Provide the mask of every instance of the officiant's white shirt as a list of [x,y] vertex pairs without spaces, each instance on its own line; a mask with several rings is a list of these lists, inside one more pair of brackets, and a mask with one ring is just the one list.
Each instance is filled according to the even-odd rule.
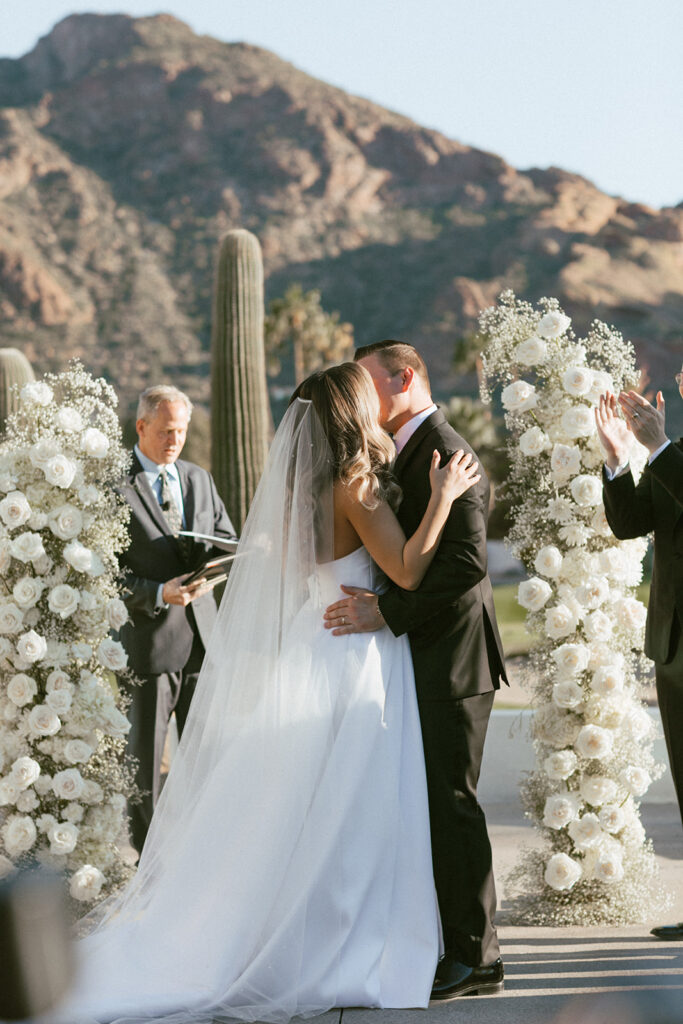
[[415,432],[424,420],[437,410],[436,404],[432,404],[414,416],[397,430],[393,437],[396,448],[397,454],[404,448],[410,438]]

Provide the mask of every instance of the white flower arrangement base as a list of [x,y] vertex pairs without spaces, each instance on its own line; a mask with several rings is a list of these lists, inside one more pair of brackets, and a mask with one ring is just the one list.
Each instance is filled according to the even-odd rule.
[[117,554],[127,546],[127,508],[112,488],[122,477],[129,457],[122,445],[114,390],[102,380],[95,380],[77,363],[66,371],[23,386],[19,408],[9,419],[0,453],[0,878],[23,866],[40,863],[65,872],[76,915],[116,889],[131,873],[117,846],[125,827],[126,796],[132,794],[132,772],[124,757],[124,737],[130,728],[113,674],[127,676],[125,651],[108,633],[126,622],[127,610],[117,591]]
[[[524,807],[544,839],[543,849],[525,849],[507,881],[514,921],[527,924],[560,925],[622,924],[641,921],[667,906],[654,855],[639,818],[639,800],[664,768],[652,756],[653,726],[642,700],[640,682],[647,664],[641,654],[646,610],[635,594],[647,545],[645,540],[618,542],[609,529],[602,504],[602,454],[593,414],[601,394],[637,384],[633,347],[607,325],[595,321],[585,339],[577,339],[556,300],[542,298],[537,309],[507,291],[480,318],[486,384],[482,397],[489,400],[488,383],[502,385],[511,470],[505,489],[514,522],[506,542],[531,576],[519,585],[518,601],[527,611],[527,629],[534,637],[524,683],[534,696],[533,737],[537,765],[521,788]],[[638,446],[630,463],[636,475],[642,470],[647,452]]]

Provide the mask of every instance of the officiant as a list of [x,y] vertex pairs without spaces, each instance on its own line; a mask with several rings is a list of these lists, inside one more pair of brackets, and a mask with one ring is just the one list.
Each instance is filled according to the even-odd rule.
[[119,491],[130,508],[130,545],[120,558],[125,598],[130,617],[119,636],[128,654],[130,668],[143,684],[130,687],[130,695],[128,752],[138,760],[136,783],[143,795],[141,802],[129,804],[131,841],[141,852],[159,794],[161,761],[170,718],[173,712],[181,735],[216,614],[216,605],[211,586],[189,581],[188,574],[202,566],[211,556],[226,553],[206,540],[181,535],[185,531],[236,543],[236,534],[210,473],[193,463],[180,460],[192,412],[192,403],[184,393],[172,386],[158,385],[147,388],[139,398],[136,423],[138,441],[134,448],[131,468]]

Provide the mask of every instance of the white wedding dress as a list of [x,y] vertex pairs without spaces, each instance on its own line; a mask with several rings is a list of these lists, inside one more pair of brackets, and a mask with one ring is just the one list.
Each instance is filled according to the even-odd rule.
[[[105,923],[79,944],[81,971],[73,996],[59,1019],[138,1022],[153,1019],[175,1024],[210,1020],[282,1021],[320,1013],[337,1006],[424,1007],[428,1002],[438,954],[439,924],[432,874],[426,786],[420,727],[408,641],[388,631],[335,637],[323,627],[322,610],[341,596],[340,583],[378,589],[378,573],[364,547],[343,558],[314,565],[298,607],[281,630],[276,653],[265,651],[248,626],[267,596],[253,592],[260,575],[251,571],[251,589],[232,586],[243,605],[249,592],[254,606],[244,618],[242,639],[230,653],[221,637],[211,642],[197,697],[201,756],[192,761],[192,715],[184,734],[179,765],[172,768],[131,893],[115,902]],[[222,675],[233,680],[234,700],[221,693]],[[273,541],[255,534],[270,556]],[[225,618],[226,593],[217,625],[236,619]],[[277,551],[278,566],[287,563]],[[286,603],[289,589],[278,598]]]

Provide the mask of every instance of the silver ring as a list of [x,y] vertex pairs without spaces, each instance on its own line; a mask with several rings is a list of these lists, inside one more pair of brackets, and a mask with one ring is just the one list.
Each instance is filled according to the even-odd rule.
[[342,625],[346,625],[347,623],[346,616],[342,616]]
[[632,414],[633,418],[639,418],[640,415],[637,411]]

